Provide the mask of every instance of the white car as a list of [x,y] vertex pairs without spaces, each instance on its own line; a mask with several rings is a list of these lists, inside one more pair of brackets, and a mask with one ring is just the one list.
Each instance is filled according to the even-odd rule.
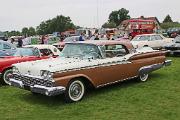
[[60,52],[55,46],[51,45],[27,45],[22,47],[29,47],[38,48],[41,54],[45,56],[49,56],[50,55],[55,56],[59,56],[60,54]]
[[174,40],[171,38],[167,38],[160,34],[144,34],[142,35],[138,35],[132,39],[131,43],[133,44],[134,48],[150,47],[152,47],[154,49],[161,49],[165,44],[170,43]]

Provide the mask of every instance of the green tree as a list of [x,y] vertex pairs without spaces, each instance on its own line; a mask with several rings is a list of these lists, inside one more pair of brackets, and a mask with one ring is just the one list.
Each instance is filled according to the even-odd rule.
[[22,36],[23,34],[26,38],[28,35],[28,31],[29,31],[27,27],[24,27],[22,30]]
[[115,28],[116,26],[117,25],[113,22],[107,22],[103,24],[102,27],[103,28]]
[[131,18],[130,17],[128,14],[129,14],[129,11],[124,8],[120,8],[122,9],[116,11],[112,11],[109,16],[109,23],[115,23],[117,27],[122,21],[123,21]]
[[163,21],[163,23],[173,22],[169,14],[168,14]]
[[176,22],[168,22],[164,23],[160,23],[162,24],[160,25],[162,29],[166,29],[176,27],[180,27],[180,23]]
[[75,27],[75,26],[72,22],[70,18],[71,17],[66,17],[62,15],[60,15],[52,19],[46,21],[40,22],[42,23],[38,26],[37,26],[36,30],[37,28],[37,33],[40,34],[47,34],[55,32],[63,32],[69,29],[74,29]]
[[28,32],[28,36],[32,36],[37,34],[36,33],[35,28],[31,27],[29,27]]
[[10,31],[6,31],[6,33],[8,37],[15,36],[20,36],[22,34],[20,33],[22,32],[18,31],[13,30],[13,31],[8,32]]

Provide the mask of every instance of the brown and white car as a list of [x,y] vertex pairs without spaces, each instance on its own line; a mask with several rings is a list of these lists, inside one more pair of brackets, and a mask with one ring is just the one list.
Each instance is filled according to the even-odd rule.
[[33,93],[39,93],[48,96],[53,96],[61,94],[65,94],[65,100],[68,102],[76,102],[82,99],[88,86],[91,85],[96,88],[98,88],[126,80],[134,78],[138,78],[142,81],[146,81],[148,78],[148,74],[153,71],[159,69],[164,66],[170,65],[171,61],[166,59],[165,55],[165,51],[152,50],[151,48],[144,48],[138,51],[134,49],[130,42],[122,41],[105,41],[107,40],[99,41],[89,41],[86,41],[66,44],[62,52],[61,57],[57,58],[53,58],[45,60],[41,60],[32,62],[19,63],[14,65],[13,70],[13,78],[10,79],[11,85],[17,87],[31,91]]

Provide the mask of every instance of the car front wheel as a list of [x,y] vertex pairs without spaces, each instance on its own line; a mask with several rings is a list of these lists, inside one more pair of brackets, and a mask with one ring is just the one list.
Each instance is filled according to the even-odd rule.
[[142,73],[139,77],[139,80],[143,82],[147,81],[147,80],[149,76],[149,74],[145,73],[143,75]]
[[65,92],[65,98],[66,102],[75,102],[80,101],[83,97],[85,93],[85,88],[84,83],[80,80],[77,79],[70,81],[70,83],[69,83]]
[[3,82],[8,85],[10,85],[10,84],[9,80],[12,75],[12,69],[8,69],[4,71],[3,76]]

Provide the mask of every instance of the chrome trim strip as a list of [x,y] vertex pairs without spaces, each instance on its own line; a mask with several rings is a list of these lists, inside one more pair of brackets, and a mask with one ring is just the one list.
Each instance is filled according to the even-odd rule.
[[133,62],[125,61],[117,61],[119,62],[105,63],[92,66],[89,66],[77,68],[69,69],[59,71],[55,71],[58,72],[62,73],[67,72],[77,71],[80,70],[91,69],[99,67],[107,67],[115,65],[126,64],[130,64]]
[[97,86],[97,88],[103,87],[109,85],[121,82],[131,79],[139,77],[137,76],[133,76],[135,77],[130,77],[125,79],[119,80],[116,81],[103,84]]

